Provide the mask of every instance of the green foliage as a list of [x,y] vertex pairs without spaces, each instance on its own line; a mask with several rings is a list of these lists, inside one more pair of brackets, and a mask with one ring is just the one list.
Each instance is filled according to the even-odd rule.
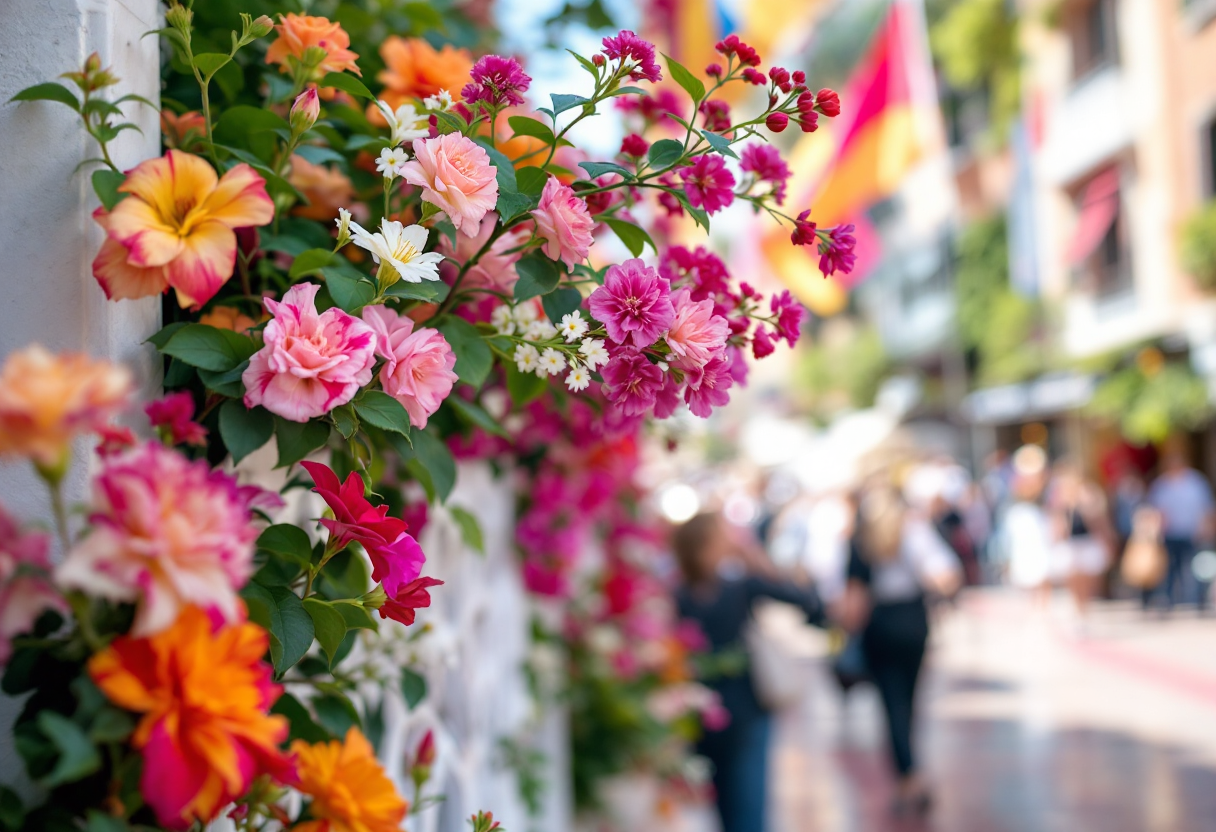
[[800,350],[798,370],[799,388],[805,391],[808,407],[818,418],[828,418],[841,410],[871,406],[878,389],[890,366],[879,332],[873,327],[852,327],[843,325]]
[[1186,221],[1182,228],[1179,253],[1182,266],[1191,275],[1202,288],[1210,290],[1216,289],[1216,201],[1211,201]]
[[1149,374],[1136,365],[1113,373],[1098,387],[1087,409],[1091,414],[1118,424],[1124,437],[1134,444],[1161,443],[1175,432],[1197,429],[1206,423],[1212,412],[1206,383],[1183,364],[1171,363]]
[[988,99],[990,137],[1002,141],[1021,106],[1018,15],[1007,0],[958,0],[952,3],[938,3],[942,9],[939,17],[930,29],[930,42],[933,55],[947,81],[959,91],[981,93]]

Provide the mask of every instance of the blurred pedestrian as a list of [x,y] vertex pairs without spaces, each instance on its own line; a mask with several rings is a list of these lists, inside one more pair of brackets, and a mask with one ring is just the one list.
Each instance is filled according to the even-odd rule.
[[858,504],[857,528],[851,542],[848,586],[840,611],[841,623],[852,632],[862,632],[862,646],[870,674],[879,690],[886,712],[892,761],[899,779],[892,808],[897,814],[925,813],[931,805],[931,794],[916,768],[912,736],[915,694],[926,645],[929,626],[927,596],[950,597],[958,590],[962,579],[959,561],[924,513],[909,509],[899,489],[882,479],[864,489]]
[[1103,576],[1110,564],[1110,556],[1114,543],[1114,534],[1108,517],[1105,497],[1100,487],[1085,475],[1079,464],[1070,459],[1057,463],[1051,485],[1050,506],[1058,574],[1063,577],[1072,596],[1080,620],[1084,621],[1091,601],[1096,595]]
[[1176,442],[1166,450],[1162,463],[1162,471],[1149,489],[1148,502],[1162,514],[1164,542],[1168,558],[1168,568],[1164,585],[1159,589],[1169,610],[1179,603],[1196,603],[1201,611],[1207,608],[1208,585],[1197,578],[1191,568],[1199,544],[1210,540],[1213,533],[1213,517],[1216,507],[1211,486],[1203,475],[1189,466],[1184,448]]
[[1011,486],[1011,501],[1004,513],[1001,526],[1001,535],[1009,566],[1008,579],[1015,586],[1035,593],[1041,606],[1046,606],[1051,590],[1051,559],[1052,541],[1047,513],[1041,503],[1046,479],[1047,455],[1038,445],[1028,445],[1019,449],[1013,457],[1015,474]]
[[[716,512],[698,515],[676,529],[672,543],[684,579],[676,594],[680,616],[697,621],[717,656],[744,651],[744,632],[754,620],[753,607],[758,600],[768,598],[800,606],[811,622],[822,622],[822,608],[811,585],[800,585],[780,574],[753,541],[740,540],[733,528]],[[758,699],[750,668],[741,673],[704,680],[719,693],[731,720],[723,730],[704,732],[697,751],[714,765],[713,783],[723,832],[765,832],[771,714]]]

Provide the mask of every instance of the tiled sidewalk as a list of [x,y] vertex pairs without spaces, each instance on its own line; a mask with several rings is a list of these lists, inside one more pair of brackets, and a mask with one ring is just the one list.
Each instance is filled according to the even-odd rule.
[[881,708],[873,688],[856,689],[845,701],[819,666],[809,671],[812,694],[803,710],[782,716],[776,743],[773,830],[784,832],[895,832],[902,829],[948,832],[1197,832],[1216,829],[1216,622],[1184,613],[1169,621],[1146,620],[1130,605],[1106,604],[1095,610],[1082,638],[1061,597],[1051,610],[1036,609],[1016,593],[988,589],[966,597],[938,623],[922,693],[918,746],[925,773],[933,783],[937,799],[933,813],[926,821],[893,821],[888,817],[889,782]]

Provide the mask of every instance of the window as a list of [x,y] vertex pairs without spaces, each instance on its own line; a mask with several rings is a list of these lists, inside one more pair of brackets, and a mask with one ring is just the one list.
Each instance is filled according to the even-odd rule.
[[1086,0],[1077,6],[1071,16],[1069,28],[1072,44],[1074,78],[1081,78],[1103,67],[1117,63],[1117,51],[1115,17],[1115,0]]
[[1112,165],[1100,171],[1076,190],[1076,223],[1067,254],[1068,260],[1072,264],[1077,287],[1101,297],[1109,297],[1126,293],[1133,288],[1133,284],[1127,248],[1128,242],[1118,168]]

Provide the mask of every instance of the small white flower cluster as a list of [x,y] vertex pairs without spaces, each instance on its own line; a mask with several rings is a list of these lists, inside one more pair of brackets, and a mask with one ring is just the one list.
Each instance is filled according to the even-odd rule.
[[424,107],[428,110],[444,112],[450,111],[453,107],[455,102],[451,93],[445,89],[440,89],[438,93],[434,95],[426,97],[423,101]]
[[[520,372],[531,372],[542,377],[558,375],[568,368],[565,379],[566,386],[575,393],[585,390],[591,383],[591,373],[608,361],[609,356],[603,339],[583,338],[590,331],[590,323],[578,309],[563,316],[559,327],[555,328],[541,315],[534,300],[513,307],[502,305],[493,310],[491,321],[500,335],[519,334],[524,340],[532,342],[517,345],[513,357]],[[570,357],[556,347],[537,348],[534,343],[554,340],[560,334],[568,345],[581,340],[578,347],[578,358]]]
[[419,113],[413,104],[404,104],[394,110],[386,101],[378,100],[375,104],[390,129],[390,146],[383,148],[377,159],[377,170],[387,179],[391,181],[400,175],[401,170],[408,160],[408,151],[404,148],[416,139],[429,137],[430,133],[429,117],[425,112]]
[[404,148],[396,147],[384,147],[376,160],[376,169],[387,179],[391,181],[400,175],[402,169],[409,160],[407,152]]

